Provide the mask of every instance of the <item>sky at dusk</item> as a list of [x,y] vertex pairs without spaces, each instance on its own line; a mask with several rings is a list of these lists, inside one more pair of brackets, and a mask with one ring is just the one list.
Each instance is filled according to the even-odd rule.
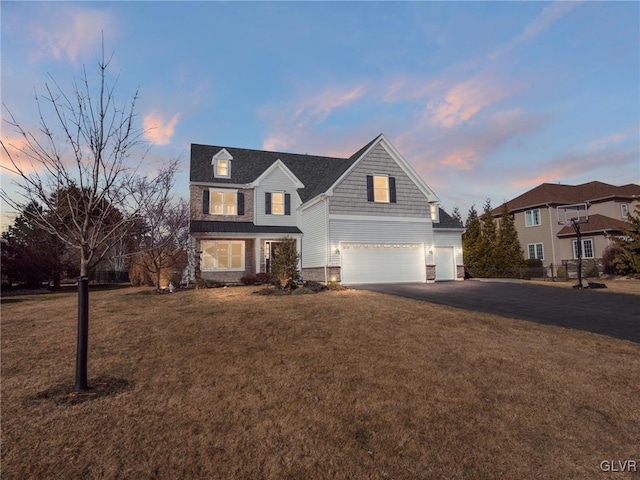
[[[349,156],[382,132],[438,195],[449,212],[457,205],[465,216],[472,203],[480,210],[487,196],[495,206],[544,182],[575,184],[596,180],[614,184],[640,183],[640,2],[257,2],[1,2],[1,101],[25,127],[38,127],[34,90],[41,94],[50,74],[66,91],[83,69],[94,75],[104,33],[106,52],[113,52],[112,71],[119,76],[116,96],[125,102],[140,88],[137,119],[152,147],[145,161],[152,165],[178,156],[182,161],[175,191],[187,198],[190,143],[196,143],[331,156]],[[17,141],[14,132],[3,123],[1,134],[5,145]],[[10,190],[11,174],[2,169],[2,188]]]

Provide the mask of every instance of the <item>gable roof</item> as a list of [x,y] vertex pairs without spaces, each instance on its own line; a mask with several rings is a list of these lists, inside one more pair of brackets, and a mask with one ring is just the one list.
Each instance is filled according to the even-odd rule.
[[[382,134],[380,134],[348,158],[330,157],[290,153],[196,144],[191,144],[190,182],[238,185],[251,185],[279,160],[299,181],[304,187],[297,190],[303,203],[308,201],[329,190],[375,145],[382,142],[402,168],[416,183],[421,190],[433,200],[438,200],[435,194]],[[233,159],[230,178],[215,178],[211,164],[211,159],[223,150],[229,153]]]
[[[544,183],[507,202],[506,202],[509,212],[523,210],[548,204],[559,205],[566,205],[589,202],[593,203],[615,199],[629,200],[640,199],[640,185],[630,184],[619,186],[612,185],[597,181],[573,186],[571,185]],[[493,210],[493,216],[501,216],[504,203]]]
[[[209,145],[191,144],[190,182],[201,183],[236,184],[251,184],[279,159],[305,187],[297,191],[304,202],[325,191],[355,160],[354,156],[347,159],[343,158],[276,152]],[[224,148],[233,156],[233,164],[230,179],[215,178],[211,166],[211,158]]]
[[[595,215],[590,215],[587,222],[580,225],[580,231],[582,235],[587,234],[599,233],[607,231],[620,232],[628,231],[633,228],[632,224],[600,214],[593,214]],[[576,236],[576,233],[572,226],[565,226],[557,234],[558,237],[572,236]]]

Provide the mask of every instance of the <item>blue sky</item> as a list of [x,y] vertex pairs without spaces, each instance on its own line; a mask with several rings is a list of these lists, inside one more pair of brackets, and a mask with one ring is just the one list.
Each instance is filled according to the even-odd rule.
[[[120,75],[117,93],[124,102],[139,86],[141,97],[137,107],[139,125],[153,145],[147,163],[177,157],[182,160],[176,191],[187,197],[190,143],[199,143],[334,156],[348,156],[382,132],[439,196],[448,212],[458,205],[464,216],[473,203],[479,210],[488,196],[495,206],[546,181],[574,184],[597,180],[615,184],[640,183],[640,3],[636,2],[217,2],[94,2],[50,3],[2,1],[1,7],[2,102],[27,126],[37,125],[34,90],[41,91],[49,73],[66,89],[84,66],[94,72],[103,31],[107,50],[113,52],[113,71]],[[3,124],[1,135],[6,145],[16,141],[14,133]],[[8,190],[11,175],[3,170],[2,187]]]

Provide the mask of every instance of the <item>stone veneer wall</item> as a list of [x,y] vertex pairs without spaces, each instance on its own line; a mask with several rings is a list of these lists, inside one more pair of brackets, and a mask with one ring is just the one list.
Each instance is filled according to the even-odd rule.
[[435,282],[436,269],[436,265],[426,265],[426,281],[429,282]]
[[464,265],[457,265],[457,279],[459,280],[463,280],[465,277],[465,269]]
[[[315,267],[313,268],[303,268],[301,272],[304,281],[313,281],[318,282],[325,283],[325,267]],[[331,282],[333,277],[337,283],[341,281],[340,271],[340,267],[327,267],[326,270],[327,274],[326,278]]]

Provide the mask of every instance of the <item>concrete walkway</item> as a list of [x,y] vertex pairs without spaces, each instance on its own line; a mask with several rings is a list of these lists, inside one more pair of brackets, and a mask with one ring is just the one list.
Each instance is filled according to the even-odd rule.
[[505,317],[585,331],[640,343],[640,296],[590,290],[569,289],[524,283],[473,281],[445,282],[433,284],[376,284],[351,286],[354,288],[395,295],[475,311],[495,314]]

